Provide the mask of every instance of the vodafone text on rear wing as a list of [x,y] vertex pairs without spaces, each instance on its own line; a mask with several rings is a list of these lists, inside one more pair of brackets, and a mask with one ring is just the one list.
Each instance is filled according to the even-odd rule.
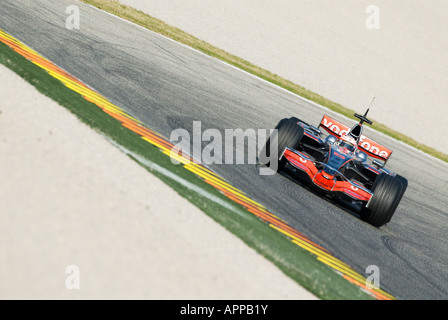
[[[382,160],[386,162],[392,154],[392,150],[385,147],[365,136],[361,135],[358,147],[363,151],[367,153],[367,155],[377,159]],[[350,128],[347,126],[333,119],[326,115],[324,115],[319,126],[326,130],[329,133],[336,137],[339,137],[350,132]]]

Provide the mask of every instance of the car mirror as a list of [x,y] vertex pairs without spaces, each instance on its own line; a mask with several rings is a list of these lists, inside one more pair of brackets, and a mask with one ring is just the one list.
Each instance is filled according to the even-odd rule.
[[380,168],[383,168],[384,166],[384,164],[379,161],[375,159],[372,161],[373,164]]

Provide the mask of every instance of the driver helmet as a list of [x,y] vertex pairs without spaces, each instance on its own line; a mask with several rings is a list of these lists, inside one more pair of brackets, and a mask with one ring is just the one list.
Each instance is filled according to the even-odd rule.
[[340,138],[339,146],[342,148],[346,148],[347,149],[351,152],[354,152],[356,148],[356,143],[355,139],[347,135],[342,135]]
[[335,136],[331,135],[329,135],[325,140],[326,143],[329,144],[334,144],[337,140]]

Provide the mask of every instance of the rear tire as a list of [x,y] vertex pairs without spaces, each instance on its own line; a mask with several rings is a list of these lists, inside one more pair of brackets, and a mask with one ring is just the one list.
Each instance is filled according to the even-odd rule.
[[288,118],[293,121],[297,124],[300,122],[308,126],[309,126],[309,124],[296,117],[290,117],[292,118]]
[[380,227],[389,222],[397,208],[407,188],[407,180],[400,176],[391,176],[385,173],[381,173],[376,179],[373,185],[372,190],[374,194],[370,200],[368,208],[363,207],[361,211],[361,217],[363,220],[376,227]]
[[[278,136],[277,139],[278,142],[276,150],[272,150],[276,153],[275,156],[278,160],[285,147],[296,148],[302,139],[304,133],[304,129],[298,125],[296,121],[292,119],[282,119],[276,126]],[[266,155],[267,159],[270,159],[271,146],[271,139],[273,139],[275,132],[267,139],[266,143],[261,152],[261,154]],[[277,172],[281,171],[284,167],[287,161],[283,159],[278,162]],[[265,165],[270,166],[270,162],[266,162]]]

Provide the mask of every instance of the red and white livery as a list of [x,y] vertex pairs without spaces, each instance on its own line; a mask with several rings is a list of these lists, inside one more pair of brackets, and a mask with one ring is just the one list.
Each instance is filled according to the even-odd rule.
[[[361,121],[351,128],[325,114],[317,128],[295,117],[282,119],[278,124],[274,133],[267,141],[264,149],[266,153],[276,152],[278,157],[277,171],[289,172],[290,176],[297,177],[305,177],[310,184],[322,192],[351,204],[353,208],[358,208],[360,216],[363,220],[377,227],[384,225],[390,221],[404,194],[408,183],[405,178],[384,168],[393,151],[362,134],[364,123],[373,124],[367,117],[368,110],[364,115],[354,114]],[[274,136],[277,143],[272,143]]]

